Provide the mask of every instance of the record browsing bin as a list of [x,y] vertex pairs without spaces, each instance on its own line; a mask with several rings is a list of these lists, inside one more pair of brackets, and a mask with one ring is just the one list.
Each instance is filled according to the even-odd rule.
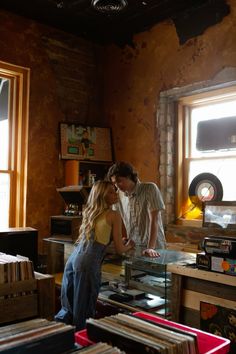
[[[173,328],[178,328],[185,331],[186,329],[186,333],[193,333],[197,335],[197,338],[199,354],[228,354],[230,347],[230,340],[193,328],[177,323],[168,320],[161,317],[143,312],[137,312],[132,315],[143,319],[154,322],[158,324],[164,324],[169,326]],[[75,333],[75,342],[84,347],[94,344],[88,337],[86,329],[80,331]]]
[[29,318],[38,317],[52,319],[54,315],[55,303],[55,281],[53,276],[34,272],[35,278],[24,280],[0,284],[0,324],[4,324]]
[[214,335],[188,326],[173,322],[168,320],[151,314],[147,314],[143,312],[137,312],[133,314],[140,318],[146,319],[154,322],[158,324],[166,324],[174,328],[185,330],[186,332],[195,333],[197,336],[199,354],[228,354],[230,347],[230,340],[225,338]]

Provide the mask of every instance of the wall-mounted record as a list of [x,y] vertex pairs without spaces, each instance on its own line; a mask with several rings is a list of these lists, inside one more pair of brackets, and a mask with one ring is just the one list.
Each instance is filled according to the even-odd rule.
[[223,189],[222,185],[220,181],[214,174],[208,173],[202,173],[198,175],[192,180],[192,181],[189,187],[189,196],[192,201],[196,202],[196,197],[200,202],[209,201],[221,201],[223,197]]

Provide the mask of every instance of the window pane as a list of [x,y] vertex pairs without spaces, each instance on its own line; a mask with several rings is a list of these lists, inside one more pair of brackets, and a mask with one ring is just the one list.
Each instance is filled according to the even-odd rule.
[[0,170],[4,170],[8,169],[8,120],[3,120],[1,121],[0,122],[0,139],[1,143],[0,148]]
[[1,209],[0,216],[0,228],[9,227],[9,206],[10,186],[10,176],[7,174],[0,173],[0,211]]
[[7,80],[0,78],[0,143],[1,141],[0,150],[0,170],[7,169],[8,169],[8,153],[9,149],[8,134],[8,110],[9,88],[9,80]]
[[217,159],[212,160],[208,159],[204,160],[192,161],[190,162],[189,175],[189,186],[194,177],[201,173],[211,173],[215,175],[220,181],[223,187],[223,200],[227,201],[231,201],[236,200],[236,190],[235,186],[236,176],[236,157],[233,158]]
[[[236,100],[232,100],[200,107],[194,108],[191,115],[191,157],[199,157],[212,156],[229,155],[236,154],[236,151],[230,151],[230,149],[226,149],[211,151],[197,150],[197,140],[198,124],[201,122],[207,121],[209,126],[210,120],[214,120],[213,123],[216,122],[216,119],[219,120],[218,124],[222,123],[222,127],[224,128],[224,118],[225,120],[225,125],[229,125],[229,119],[231,124],[234,128],[227,132],[226,140],[232,137],[233,139],[232,143],[235,143],[236,137]],[[209,131],[209,140],[211,137],[217,139],[217,134],[214,135],[214,127],[210,133]],[[224,129],[222,129],[221,133],[224,134]],[[234,119],[235,119],[235,124],[233,124]],[[204,136],[207,135],[205,131]],[[234,118],[228,118],[233,116]],[[211,125],[214,126],[214,124]]]

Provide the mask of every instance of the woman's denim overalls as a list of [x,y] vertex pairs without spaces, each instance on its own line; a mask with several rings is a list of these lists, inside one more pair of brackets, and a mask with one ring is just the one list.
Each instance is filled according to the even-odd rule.
[[85,328],[87,318],[95,316],[96,303],[99,291],[101,280],[101,266],[106,250],[107,246],[94,241],[94,231],[92,231],[90,239],[86,241],[85,236],[76,247],[70,256],[65,266],[62,282],[61,295],[61,303],[62,307],[55,317],[55,320],[63,322],[67,324],[71,324],[76,326],[76,331]]

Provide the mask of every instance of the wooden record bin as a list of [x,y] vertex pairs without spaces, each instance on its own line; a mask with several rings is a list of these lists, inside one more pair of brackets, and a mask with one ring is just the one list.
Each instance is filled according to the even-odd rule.
[[53,319],[55,311],[55,280],[53,276],[47,274],[43,274],[35,272],[35,278],[31,279],[0,284],[0,325],[30,318],[37,317],[45,318],[50,320]]

